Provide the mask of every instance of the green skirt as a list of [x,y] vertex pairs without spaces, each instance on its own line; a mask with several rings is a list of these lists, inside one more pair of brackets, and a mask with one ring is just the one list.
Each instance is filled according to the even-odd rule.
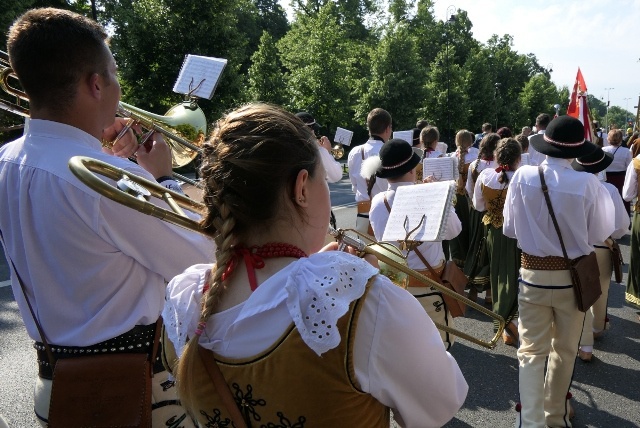
[[[519,275],[521,250],[517,247],[517,240],[504,236],[502,227],[496,228],[490,225],[487,234],[487,247],[490,263],[490,274],[491,292],[493,303],[493,312],[502,316],[507,324],[517,316],[518,307],[518,303],[517,299],[519,286],[518,281]],[[496,321],[493,328],[497,331],[498,325]]]
[[472,208],[469,217],[469,247],[464,266],[464,273],[469,279],[471,283],[475,285],[477,290],[481,292],[489,288],[490,284],[489,279],[489,271],[490,267],[486,245],[486,233],[487,227],[482,222],[482,218],[486,212],[480,212]]
[[636,307],[640,307],[640,235],[640,213],[634,213],[630,241],[630,257],[627,278],[627,288],[625,296],[626,302],[635,305]]
[[466,195],[456,195],[455,211],[461,222],[462,229],[459,235],[451,240],[444,241],[448,243],[450,256],[453,261],[461,268],[463,267],[466,260],[469,244],[469,224],[470,212],[468,196]]

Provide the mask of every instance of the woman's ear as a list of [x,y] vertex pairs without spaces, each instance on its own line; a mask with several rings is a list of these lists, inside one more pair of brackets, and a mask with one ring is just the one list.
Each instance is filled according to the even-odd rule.
[[306,169],[302,169],[297,175],[295,184],[294,189],[293,199],[295,204],[302,207],[307,207],[308,205],[307,198],[308,200],[308,192],[309,174]]

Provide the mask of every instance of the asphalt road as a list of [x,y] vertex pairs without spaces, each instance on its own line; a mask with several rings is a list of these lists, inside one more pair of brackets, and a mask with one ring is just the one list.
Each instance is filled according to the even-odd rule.
[[[640,427],[640,331],[638,327],[638,311],[624,303],[624,286],[612,282],[609,294],[609,315],[611,327],[595,345],[594,358],[590,364],[577,360],[572,391],[576,417],[573,422],[574,427]],[[513,427],[516,415],[514,408],[518,398],[518,367],[515,348],[505,346],[501,342],[492,351],[462,340],[457,340],[451,352],[458,362],[470,387],[466,402],[453,420],[444,427]],[[4,285],[9,276],[3,254],[0,260],[0,412],[11,427],[25,428],[38,426],[32,412],[33,403],[32,399],[33,381],[36,375],[35,352],[26,333],[10,288]],[[339,227],[352,228],[355,221],[355,208],[351,205],[353,198],[347,179],[331,185],[331,197]],[[492,322],[477,311],[468,311],[465,319],[456,319],[457,327],[474,336],[490,338],[492,334]],[[629,253],[628,235],[620,243],[626,261]],[[424,391],[424,399],[428,400],[430,394],[437,394],[437,388]]]

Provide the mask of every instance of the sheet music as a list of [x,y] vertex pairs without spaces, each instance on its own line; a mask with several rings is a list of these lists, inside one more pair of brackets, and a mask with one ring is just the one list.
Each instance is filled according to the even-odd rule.
[[401,139],[407,141],[412,147],[413,143],[413,130],[408,130],[404,131],[394,131],[393,134],[393,138],[396,139]]
[[191,94],[197,97],[211,99],[221,75],[227,63],[226,59],[193,55],[189,54],[186,57],[174,86],[173,91],[178,93],[187,94],[193,89],[198,88]]
[[[401,186],[397,188],[390,214],[382,239],[383,241],[390,242],[405,240],[407,232],[415,228],[420,224],[419,228],[409,236],[409,240],[413,240],[422,242],[441,241],[445,231],[455,189],[455,183],[450,181]],[[426,220],[419,224],[424,215]]]
[[520,165],[530,165],[530,158],[529,153],[522,153],[521,156],[521,160]]
[[459,174],[456,157],[448,157],[435,158],[427,158],[423,159],[423,178],[433,175],[438,181],[457,180],[459,176]]
[[353,135],[353,131],[348,130],[340,127],[337,127],[335,135],[334,140],[335,143],[339,143],[346,146],[350,146]]
[[440,151],[441,153],[446,154],[448,150],[448,145],[444,142],[439,142],[438,141],[436,150]]

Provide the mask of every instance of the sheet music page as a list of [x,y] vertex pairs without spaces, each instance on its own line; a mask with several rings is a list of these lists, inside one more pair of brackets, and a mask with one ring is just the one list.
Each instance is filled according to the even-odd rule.
[[335,143],[339,143],[346,146],[350,146],[353,135],[353,131],[348,130],[340,127],[337,127],[335,135],[334,140]]
[[438,142],[437,145],[437,150],[444,154],[446,154],[448,150],[448,145],[444,142]]
[[439,181],[452,180],[457,180],[459,173],[457,166],[457,157],[441,157],[439,158],[427,158],[423,159],[423,178],[432,175]]
[[530,165],[530,160],[529,153],[522,153],[521,156],[521,160],[520,165]]
[[[424,242],[441,240],[451,206],[455,183],[450,181],[401,186],[397,189],[388,221],[382,239],[383,241],[390,242],[405,240],[407,232],[415,228],[420,224],[420,228],[411,234],[409,239]],[[426,220],[419,224],[424,214]],[[405,218],[407,223],[405,228]]]
[[173,91],[177,93],[188,94],[193,88],[199,87],[191,94],[197,97],[211,99],[221,75],[227,63],[226,59],[193,55],[189,54],[185,59],[174,86]]
[[408,130],[404,131],[394,131],[393,134],[393,138],[396,139],[401,139],[407,141],[411,146],[413,145],[412,140],[413,142],[413,130]]

